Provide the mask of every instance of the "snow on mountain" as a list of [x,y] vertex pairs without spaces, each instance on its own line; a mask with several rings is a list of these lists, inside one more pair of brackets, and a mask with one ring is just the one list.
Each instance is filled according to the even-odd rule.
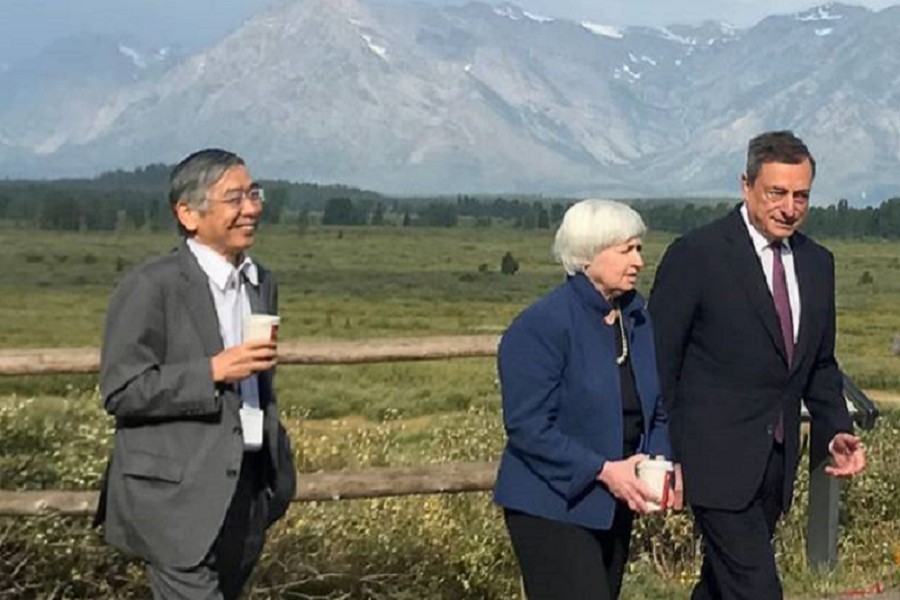
[[581,24],[584,28],[592,33],[602,36],[614,39],[624,39],[624,34],[621,29],[612,26],[594,23],[587,21],[582,21]]
[[796,20],[805,22],[812,21],[833,21],[840,20],[844,18],[841,14],[834,12],[835,8],[833,4],[826,4],[802,13],[798,13],[795,17]]
[[528,18],[532,20],[536,21],[540,23],[549,23],[554,21],[555,19],[548,17],[532,13],[527,11],[523,11],[523,15]]

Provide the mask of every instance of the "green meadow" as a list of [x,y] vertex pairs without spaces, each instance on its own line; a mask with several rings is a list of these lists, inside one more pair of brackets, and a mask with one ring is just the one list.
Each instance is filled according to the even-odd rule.
[[[551,256],[552,231],[500,228],[446,228],[356,227],[307,229],[304,233],[277,227],[262,231],[253,255],[275,273],[280,284],[283,340],[501,333],[517,312],[562,281],[562,272]],[[7,250],[6,267],[0,277],[0,346],[10,348],[97,346],[100,341],[107,300],[119,277],[145,260],[169,250],[177,244],[176,234],[144,232],[93,234],[0,230],[0,241]],[[900,335],[900,241],[823,241],[836,255],[838,322],[838,355],[845,370],[864,388],[900,390],[900,369],[890,351],[893,335]],[[645,242],[646,266],[639,289],[648,294],[658,259],[673,236],[653,233]],[[500,274],[500,260],[507,250],[518,260],[521,269],[513,276]]]
[[[551,255],[552,231],[502,228],[310,227],[302,232],[284,225],[263,229],[253,255],[275,273],[280,285],[281,340],[328,339],[501,333],[516,314],[563,279]],[[513,598],[518,590],[516,570],[499,514],[484,494],[295,505],[273,532],[251,594],[255,598]],[[284,367],[278,371],[278,391],[301,471],[497,458],[503,443],[494,361],[490,358],[348,366]],[[170,249],[178,242],[175,232],[62,233],[14,230],[0,228],[0,242],[7,256],[0,279],[0,348],[99,346],[107,300],[118,279],[141,262]],[[98,405],[95,376],[0,377],[0,489],[94,489],[99,482],[110,440],[110,423]],[[872,458],[871,473],[850,485],[845,495],[840,567],[830,574],[809,573],[804,564],[805,478],[799,487],[797,507],[779,534],[778,551],[788,591],[797,594],[831,593],[879,582],[897,585],[896,540],[900,538],[900,501],[892,491],[900,482],[900,454],[896,447],[900,415],[888,411],[876,431],[866,434]],[[0,597],[141,598],[146,594],[139,565],[103,546],[85,520],[48,517],[0,523],[0,574]],[[900,241],[823,241],[837,256],[838,360],[860,387],[890,396],[900,394],[900,357],[891,352],[894,336],[900,336]],[[624,598],[685,598],[699,567],[697,543],[686,514],[670,519],[642,519],[636,531]],[[657,260],[673,236],[653,233],[645,241],[646,267],[639,288],[648,294]],[[516,275],[500,274],[501,257],[509,251],[521,265]]]

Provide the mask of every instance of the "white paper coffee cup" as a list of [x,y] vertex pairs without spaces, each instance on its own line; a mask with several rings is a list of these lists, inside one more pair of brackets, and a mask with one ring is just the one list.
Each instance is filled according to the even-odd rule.
[[637,470],[638,478],[645,483],[654,493],[660,499],[660,503],[650,501],[646,501],[648,508],[652,511],[659,511],[662,507],[666,505],[670,491],[674,469],[673,463],[669,461],[660,459],[651,459],[640,462],[637,466]]
[[280,322],[280,317],[276,315],[258,314],[250,314],[245,317],[243,325],[243,339],[246,343],[248,341],[269,340],[277,343],[278,329]]

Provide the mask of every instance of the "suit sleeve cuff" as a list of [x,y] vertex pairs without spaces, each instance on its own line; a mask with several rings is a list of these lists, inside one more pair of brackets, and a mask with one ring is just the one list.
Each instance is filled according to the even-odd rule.
[[592,454],[591,458],[584,460],[571,479],[567,495],[569,499],[575,498],[584,493],[587,488],[595,484],[598,476],[607,462],[607,459],[598,454]]

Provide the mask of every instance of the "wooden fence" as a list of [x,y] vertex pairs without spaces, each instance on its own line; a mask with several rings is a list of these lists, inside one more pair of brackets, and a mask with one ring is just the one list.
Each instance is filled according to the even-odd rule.
[[[489,463],[449,463],[410,467],[373,468],[355,471],[303,473],[299,478],[295,501],[318,501],[441,493],[457,493],[489,490],[493,485],[497,464]],[[337,365],[495,356],[499,337],[494,335],[411,338],[370,339],[342,341],[283,342],[279,344],[279,365]],[[99,369],[100,351],[96,348],[51,349],[0,349],[0,376],[96,373]],[[50,490],[13,492],[0,490],[0,516],[31,516],[49,513],[72,516],[93,514],[100,494],[96,491],[72,491]]]
[[[457,493],[489,490],[493,485],[496,469],[495,463],[446,463],[404,468],[373,468],[357,471],[305,473],[299,478],[295,501],[318,501],[441,493]],[[283,342],[279,344],[279,365],[335,365],[495,356],[499,337],[491,335],[334,341]],[[811,467],[807,548],[809,563],[816,567],[831,567],[836,564],[839,497],[839,481],[824,474],[824,463],[819,457]],[[0,375],[37,375],[98,372],[100,355],[97,348],[0,350]],[[16,492],[0,490],[0,515],[29,516],[50,513],[65,515],[88,515],[93,513],[98,499],[97,491],[67,491],[51,490]],[[865,429],[873,428],[877,413],[873,403],[845,376],[844,394],[858,424]]]

